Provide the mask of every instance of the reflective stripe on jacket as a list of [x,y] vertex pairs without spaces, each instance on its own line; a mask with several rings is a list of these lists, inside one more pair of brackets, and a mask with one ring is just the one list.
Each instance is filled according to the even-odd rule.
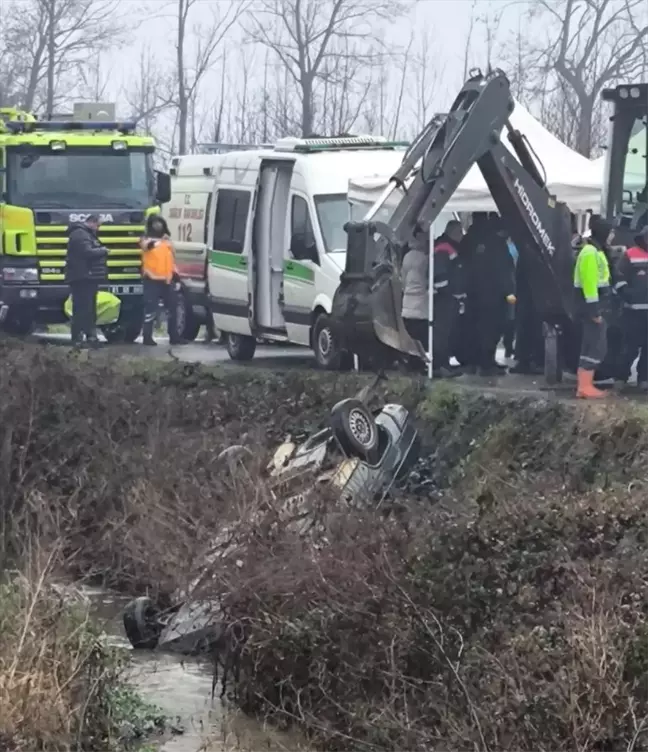
[[618,279],[614,288],[624,302],[624,307],[634,310],[648,310],[648,251],[637,246],[627,249],[619,261],[616,268]]
[[590,241],[585,244],[578,254],[574,271],[574,287],[582,292],[585,303],[595,311],[593,315],[598,315],[598,309],[600,297],[610,287],[610,269],[605,253]]
[[174,273],[176,272],[174,251],[171,242],[167,238],[157,239],[144,238],[140,244],[143,250],[142,261],[142,275],[153,280],[162,281],[169,283],[172,281]]

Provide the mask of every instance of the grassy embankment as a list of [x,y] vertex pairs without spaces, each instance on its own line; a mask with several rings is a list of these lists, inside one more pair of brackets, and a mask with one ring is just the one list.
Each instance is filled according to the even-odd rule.
[[[412,480],[382,510],[333,509],[323,494],[313,498],[312,514],[321,518],[315,533],[302,538],[282,519],[281,493],[270,489],[263,470],[270,447],[287,433],[301,434],[316,428],[335,399],[351,394],[364,377],[219,371],[180,365],[109,364],[99,353],[84,360],[31,347],[2,351],[0,430],[4,437],[1,466],[11,485],[4,484],[5,552],[15,554],[26,534],[60,543],[67,573],[98,579],[131,592],[150,590],[166,597],[198,571],[214,536],[229,521],[236,521],[234,562],[220,562],[205,594],[223,597],[231,618],[241,620],[248,638],[241,656],[240,704],[260,716],[302,727],[317,745],[334,749],[643,749],[648,747],[646,675],[648,668],[648,500],[645,464],[648,439],[646,408],[630,404],[564,404],[529,398],[492,398],[440,388],[429,394],[402,380],[387,381],[385,389],[418,413],[426,458]],[[255,449],[255,460],[233,478],[217,460],[218,451],[232,443],[247,443]]]

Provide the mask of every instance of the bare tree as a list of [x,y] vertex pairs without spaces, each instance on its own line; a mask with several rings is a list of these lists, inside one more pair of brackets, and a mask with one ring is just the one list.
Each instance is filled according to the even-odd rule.
[[471,50],[473,39],[476,17],[475,18],[476,12],[477,0],[472,0],[469,25],[465,41],[463,59],[463,75],[462,82],[467,79],[469,70],[472,66],[471,55]]
[[157,118],[170,107],[174,100],[174,83],[164,71],[154,56],[149,45],[141,50],[138,71],[130,86],[125,87],[126,92],[125,97],[133,118],[140,122],[146,132],[151,132],[155,125]]
[[433,103],[439,99],[439,83],[443,76],[445,69],[445,65],[435,53],[435,40],[427,27],[423,27],[416,36],[416,46],[413,54],[411,67],[412,73],[409,83],[410,100],[414,99],[411,109],[416,131],[419,132],[435,113]]
[[78,78],[68,82],[73,89],[78,82],[80,68],[85,66],[89,58],[119,43],[124,27],[118,22],[117,0],[28,0],[19,4],[20,13],[13,13],[6,27],[6,48],[17,66],[21,80],[19,98],[26,109],[34,109],[42,92],[46,111],[50,112],[54,109],[59,84],[72,73]]
[[81,67],[79,71],[81,82],[79,89],[79,93],[84,97],[88,98],[93,101],[98,102],[105,100],[108,84],[108,77],[106,73],[106,66],[100,53],[85,67]]
[[[260,0],[259,10],[251,20],[248,29],[251,39],[271,49],[281,62],[297,87],[301,109],[300,127],[303,135],[311,134],[315,126],[316,87],[321,83],[327,59],[346,54],[338,48],[334,50],[334,42],[343,38],[356,41],[370,39],[374,33],[373,23],[382,18],[393,19],[403,12],[406,0]],[[366,54],[354,47],[354,56],[359,59]],[[372,49],[371,59],[376,60]]]
[[354,128],[361,111],[365,106],[368,93],[371,86],[371,72],[365,64],[363,50],[357,51],[358,43],[346,36],[334,39],[331,45],[331,54],[322,66],[320,96],[315,98],[315,109],[318,115],[314,128],[318,133],[334,135],[348,132]]
[[[190,15],[193,8],[198,4],[198,0],[175,0],[176,16],[176,68],[175,72],[178,139],[178,154],[185,154],[187,150],[190,116],[204,76],[214,65],[220,47],[248,6],[247,0],[233,0],[227,4],[224,12],[222,3],[217,3],[209,18],[202,18],[190,26]],[[204,13],[204,5],[200,10]]]
[[596,116],[603,88],[623,79],[633,80],[645,66],[648,37],[648,7],[644,0],[534,0],[531,12],[552,21],[547,44],[537,46],[535,51],[539,74],[544,79],[553,75],[554,83],[550,98],[551,106],[559,111],[562,119],[570,123],[574,128],[571,145],[582,154],[589,157],[595,141]]

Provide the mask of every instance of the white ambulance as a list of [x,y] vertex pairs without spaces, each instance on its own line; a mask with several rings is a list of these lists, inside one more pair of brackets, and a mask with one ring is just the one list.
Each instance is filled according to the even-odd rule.
[[343,226],[351,216],[347,193],[350,177],[391,175],[401,163],[407,144],[376,137],[342,137],[321,139],[282,139],[270,148],[231,151],[223,154],[191,155],[174,158],[171,171],[172,201],[163,208],[174,240],[184,291],[185,314],[197,319],[209,304],[215,328],[224,333],[230,358],[245,361],[253,357],[258,339],[289,342],[313,348],[319,368],[338,369],[344,360],[329,327],[332,299],[345,265],[346,235]]

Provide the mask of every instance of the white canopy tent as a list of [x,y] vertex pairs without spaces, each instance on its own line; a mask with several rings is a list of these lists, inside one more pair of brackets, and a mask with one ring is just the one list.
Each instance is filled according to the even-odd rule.
[[[576,212],[592,209],[596,210],[600,204],[602,185],[602,173],[600,167],[590,160],[575,152],[550,133],[519,103],[510,117],[511,125],[525,135],[544,167],[549,191]],[[445,207],[447,211],[467,212],[484,211],[493,211],[497,209],[479,169],[475,164],[470,170]],[[389,176],[360,176],[349,181],[349,198],[350,202],[373,203],[378,198],[388,183]],[[395,191],[390,197],[386,206],[393,207],[402,197],[402,191]],[[501,140],[510,151],[514,152],[504,132]]]

